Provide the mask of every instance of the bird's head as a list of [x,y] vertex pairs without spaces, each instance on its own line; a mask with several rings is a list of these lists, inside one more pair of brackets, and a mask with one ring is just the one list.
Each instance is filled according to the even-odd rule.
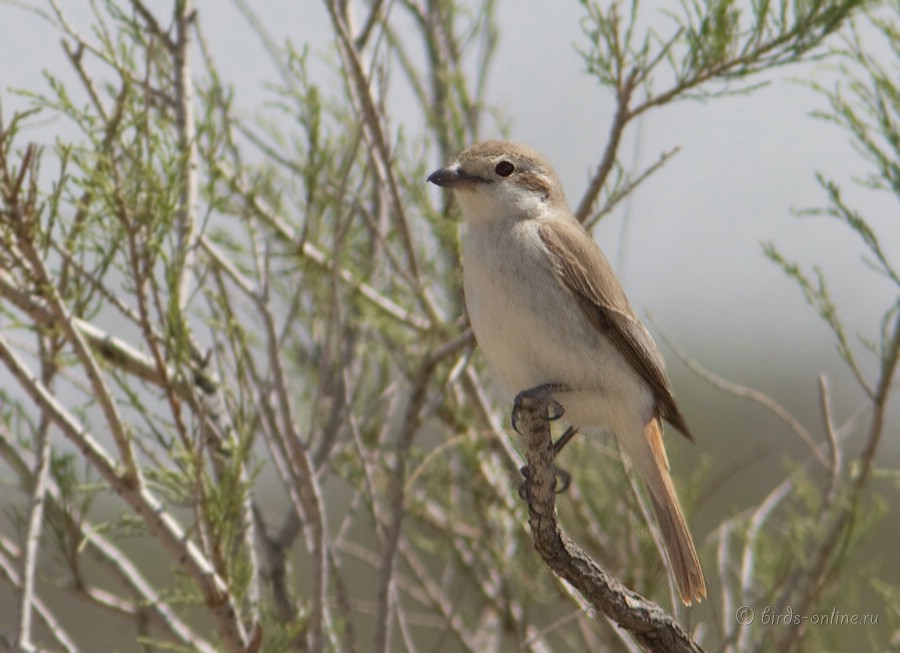
[[518,220],[536,217],[546,211],[562,207],[568,210],[560,182],[549,163],[538,153],[527,146],[507,141],[487,141],[467,147],[451,164],[432,173],[427,180],[435,184],[453,190],[466,221],[472,223],[513,219]]

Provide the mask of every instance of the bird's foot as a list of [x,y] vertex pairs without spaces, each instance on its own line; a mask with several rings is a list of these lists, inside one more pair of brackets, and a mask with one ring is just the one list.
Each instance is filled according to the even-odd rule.
[[[555,481],[555,490],[557,494],[564,493],[569,487],[571,483],[571,474],[566,470],[560,467],[554,465]],[[554,457],[558,455],[561,451],[571,440],[578,432],[575,427],[569,426],[553,445],[554,453]],[[520,472],[525,480],[519,487],[519,496],[523,499],[527,501],[527,482],[530,475],[530,471],[527,465],[521,468]]]
[[[554,465],[555,483],[555,492],[560,495],[567,490],[571,484],[571,474],[566,470]],[[525,465],[519,469],[524,479],[520,485],[518,491],[519,497],[529,502],[528,489],[530,474],[529,466]]]
[[523,399],[542,398],[547,400],[548,410],[546,417],[547,421],[554,421],[559,419],[564,415],[564,410],[561,404],[552,398],[552,393],[557,392],[563,392],[569,389],[565,384],[559,383],[546,383],[523,391],[516,395],[511,416],[512,427],[517,433],[521,434],[518,428],[518,418],[519,414],[522,409],[522,403]]

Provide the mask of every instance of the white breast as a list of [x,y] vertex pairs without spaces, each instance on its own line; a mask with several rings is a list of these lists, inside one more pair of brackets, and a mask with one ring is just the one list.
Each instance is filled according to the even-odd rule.
[[[585,317],[573,296],[558,283],[550,266],[549,255],[538,234],[539,219],[470,223],[463,239],[464,288],[469,317],[479,345],[502,391],[510,399],[523,390],[547,383],[564,383],[582,396],[589,396],[603,403],[640,400],[641,406],[618,406],[630,412],[646,413],[652,409],[652,395],[646,385],[621,354]],[[569,406],[563,401],[570,423],[605,425],[607,409]],[[586,411],[595,415],[578,415]]]

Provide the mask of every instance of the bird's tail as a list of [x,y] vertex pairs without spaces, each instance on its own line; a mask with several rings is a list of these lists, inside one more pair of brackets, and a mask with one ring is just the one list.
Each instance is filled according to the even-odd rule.
[[705,581],[692,538],[685,521],[670,475],[668,461],[663,443],[659,420],[653,419],[645,426],[644,433],[647,448],[637,456],[627,451],[647,487],[660,529],[669,562],[669,566],[683,603],[689,605],[706,597]]

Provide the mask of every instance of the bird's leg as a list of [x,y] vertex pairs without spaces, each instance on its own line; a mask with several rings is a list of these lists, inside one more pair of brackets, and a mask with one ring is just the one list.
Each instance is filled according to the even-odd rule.
[[569,426],[554,444],[554,456],[558,455],[562,450],[572,439],[578,432],[577,428]]
[[[577,434],[578,429],[570,425],[554,444],[554,459],[568,443]],[[555,471],[557,478],[556,493],[564,493],[568,488],[571,482],[571,474],[566,470],[555,465]]]
[[[569,389],[565,384],[557,383],[548,383],[520,392],[515,398],[511,419],[513,428],[516,432],[521,434],[517,426],[517,417],[520,410],[522,398],[547,398],[548,413],[546,417],[548,421],[554,421],[560,419],[564,413],[562,405],[550,396],[554,392],[563,392]],[[562,468],[555,467],[557,482],[556,493],[563,493],[571,484],[571,474]],[[558,455],[563,448],[574,436],[578,432],[575,427],[569,426],[566,430],[554,444],[554,456]],[[526,491],[526,484],[529,477],[529,470],[526,465],[519,469],[526,481],[519,487],[519,494],[522,498],[527,500]]]

